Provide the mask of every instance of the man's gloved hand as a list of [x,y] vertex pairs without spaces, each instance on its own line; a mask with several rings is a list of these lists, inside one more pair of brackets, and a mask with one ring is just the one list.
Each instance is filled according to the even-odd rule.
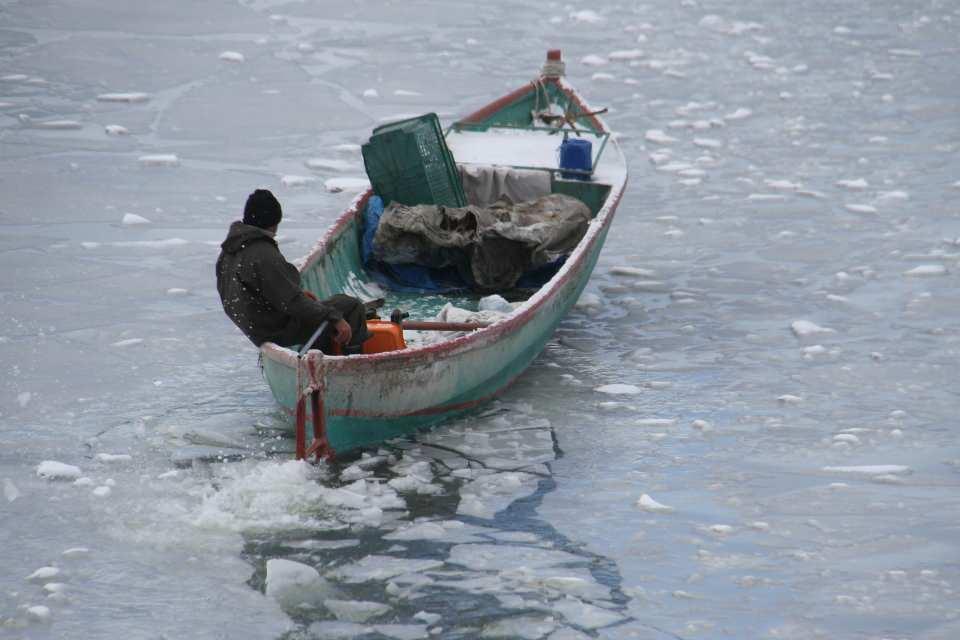
[[339,319],[334,326],[335,333],[332,338],[335,343],[345,347],[350,341],[352,337],[352,331],[350,325],[344,319]]

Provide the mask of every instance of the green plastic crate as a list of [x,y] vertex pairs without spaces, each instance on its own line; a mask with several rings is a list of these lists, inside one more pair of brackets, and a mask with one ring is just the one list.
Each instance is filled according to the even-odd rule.
[[462,207],[467,204],[459,174],[452,154],[446,144],[438,117],[434,112],[421,116],[376,127],[368,142],[362,146],[362,153],[367,174],[375,192],[384,199],[385,204],[395,201],[405,205],[429,204]]

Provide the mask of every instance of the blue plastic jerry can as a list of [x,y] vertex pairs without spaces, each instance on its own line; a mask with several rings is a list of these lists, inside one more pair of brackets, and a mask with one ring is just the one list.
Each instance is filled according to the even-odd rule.
[[560,147],[560,159],[559,164],[561,169],[569,169],[587,172],[583,173],[561,172],[563,179],[591,180],[590,172],[592,172],[592,142],[581,138],[565,138]]

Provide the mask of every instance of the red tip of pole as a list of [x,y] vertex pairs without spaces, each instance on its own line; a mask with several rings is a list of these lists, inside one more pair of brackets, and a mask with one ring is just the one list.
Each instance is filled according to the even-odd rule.
[[561,61],[562,57],[561,49],[552,49],[547,51],[547,60],[552,61]]

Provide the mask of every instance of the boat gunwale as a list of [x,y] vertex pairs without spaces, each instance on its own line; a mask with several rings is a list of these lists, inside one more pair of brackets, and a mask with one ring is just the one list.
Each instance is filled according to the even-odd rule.
[[[382,353],[345,356],[323,355],[323,367],[330,372],[362,372],[374,369],[380,370],[405,367],[412,361],[450,357],[495,343],[504,335],[522,327],[576,274],[580,272],[587,255],[605,229],[609,227],[628,183],[626,161],[617,143],[613,140],[624,169],[619,179],[614,181],[603,205],[594,218],[585,236],[575,248],[557,274],[522,304],[513,314],[486,327],[446,341]],[[306,256],[296,261],[299,271],[303,273],[326,255],[328,249],[346,230],[349,223],[357,216],[373,192],[371,187],[357,196],[319,240]],[[467,121],[485,113],[491,114],[523,97],[537,85],[534,81],[490,103],[462,120]],[[274,361],[296,369],[298,360],[297,352],[268,341],[260,347],[261,355]],[[592,109],[571,85],[561,78],[543,78],[543,82],[553,82],[586,113]],[[591,115],[590,118],[601,132],[611,133],[601,118]]]

